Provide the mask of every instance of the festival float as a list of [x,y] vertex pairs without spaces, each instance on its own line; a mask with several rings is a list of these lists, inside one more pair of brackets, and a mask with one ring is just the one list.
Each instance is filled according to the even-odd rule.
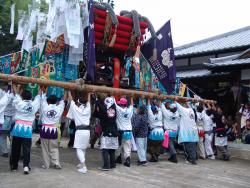
[[[33,7],[27,12],[19,11],[19,19],[17,39],[23,42],[21,51],[6,55],[1,57],[0,80],[7,82],[15,82],[25,84],[27,89],[31,90],[34,96],[37,92],[40,85],[44,85],[49,86],[49,93],[61,97],[64,89],[92,92],[108,93],[114,95],[138,96],[144,98],[172,99],[172,100],[200,102],[205,103],[213,103],[214,101],[206,100],[195,98],[187,98],[179,95],[180,86],[176,82],[174,74],[174,82],[168,85],[161,82],[162,77],[157,74],[157,70],[162,72],[167,71],[171,68],[175,71],[173,60],[173,49],[169,47],[160,53],[156,43],[165,37],[155,31],[153,26],[148,18],[139,14],[136,10],[128,11],[122,11],[117,16],[110,4],[101,2],[95,2],[84,0],[79,2],[75,0],[67,1],[54,0],[49,3],[49,9],[48,14],[42,13]],[[144,47],[147,31],[151,36],[151,45],[146,54],[151,54],[149,58],[145,58],[142,52]],[[36,33],[36,44],[33,45],[34,30]],[[171,86],[171,93],[165,86]],[[158,61],[159,56],[164,59]]]

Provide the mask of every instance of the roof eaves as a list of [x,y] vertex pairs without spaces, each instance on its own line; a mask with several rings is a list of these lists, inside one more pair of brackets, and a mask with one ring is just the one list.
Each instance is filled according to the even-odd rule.
[[234,34],[248,30],[250,30],[250,26],[248,26],[235,30],[225,33],[218,35],[208,38],[194,42],[183,45],[179,47],[177,47],[176,46],[175,51],[178,50],[176,51],[180,50],[196,45],[203,43],[208,42],[212,40],[215,40],[220,38],[227,37]]

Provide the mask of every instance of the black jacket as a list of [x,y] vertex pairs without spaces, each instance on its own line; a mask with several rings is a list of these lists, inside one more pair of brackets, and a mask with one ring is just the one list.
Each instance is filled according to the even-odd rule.
[[225,137],[226,135],[226,124],[224,124],[222,120],[223,116],[223,114],[220,114],[216,112],[214,112],[214,120],[216,124],[216,130],[215,130],[217,134],[218,137]]
[[148,117],[147,113],[143,114],[134,114],[132,118],[132,122],[133,130],[135,137],[140,138],[146,138],[148,135]]
[[99,109],[99,111],[95,110],[94,115],[96,117],[100,119],[100,124],[102,127],[103,136],[113,137],[117,137],[118,135],[118,131],[116,122],[116,118],[117,114],[115,104],[114,104],[108,109],[102,105],[98,105]]

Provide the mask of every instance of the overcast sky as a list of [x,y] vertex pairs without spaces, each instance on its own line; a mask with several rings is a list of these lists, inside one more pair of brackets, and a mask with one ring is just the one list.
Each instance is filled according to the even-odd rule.
[[171,19],[173,41],[176,47],[177,46],[192,42],[226,32],[250,25],[250,0],[115,0],[115,10],[117,14],[122,10],[137,10],[140,14],[149,18],[156,30],[160,28],[166,22]]

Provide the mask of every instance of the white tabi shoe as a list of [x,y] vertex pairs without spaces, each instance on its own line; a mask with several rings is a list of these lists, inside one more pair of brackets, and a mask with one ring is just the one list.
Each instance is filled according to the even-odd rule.
[[83,168],[78,169],[78,172],[85,174],[87,173],[87,168],[85,167],[81,167]]

